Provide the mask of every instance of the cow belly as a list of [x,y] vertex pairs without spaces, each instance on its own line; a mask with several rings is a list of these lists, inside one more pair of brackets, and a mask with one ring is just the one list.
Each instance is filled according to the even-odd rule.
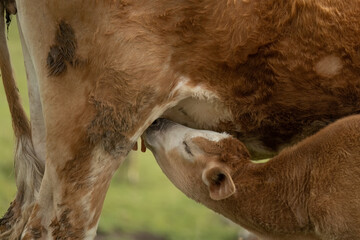
[[232,121],[232,116],[230,112],[220,101],[213,99],[198,99],[190,97],[185,99],[181,101],[174,107],[166,111],[162,116],[184,125],[188,126],[192,128],[203,129],[207,129],[222,130],[219,126]]

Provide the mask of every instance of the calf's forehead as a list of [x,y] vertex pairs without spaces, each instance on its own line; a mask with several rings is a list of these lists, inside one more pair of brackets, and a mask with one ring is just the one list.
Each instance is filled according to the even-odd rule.
[[220,139],[218,138],[209,138],[202,136],[198,136],[193,138],[192,137],[192,142],[196,145],[202,150],[207,153],[212,154],[218,154],[224,151],[224,147],[223,140],[227,138],[224,137]]
[[209,155],[225,155],[223,154],[232,155],[242,155],[247,156],[248,154],[246,147],[238,140],[230,135],[225,134],[219,139],[215,139],[218,141],[214,141],[205,137],[203,137],[199,136],[192,139],[192,142],[198,146],[203,152]]

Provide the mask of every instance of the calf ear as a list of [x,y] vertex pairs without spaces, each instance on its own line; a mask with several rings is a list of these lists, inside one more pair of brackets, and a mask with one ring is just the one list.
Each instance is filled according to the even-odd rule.
[[204,169],[202,175],[203,182],[207,185],[209,190],[210,198],[214,200],[220,200],[225,199],[234,194],[236,190],[234,183],[230,175],[226,169],[220,166],[212,166],[212,167]]

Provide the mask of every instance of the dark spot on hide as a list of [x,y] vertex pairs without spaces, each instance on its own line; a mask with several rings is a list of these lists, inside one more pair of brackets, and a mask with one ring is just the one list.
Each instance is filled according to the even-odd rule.
[[42,227],[33,227],[35,228],[31,228],[30,232],[31,232],[32,239],[41,239],[42,235]]
[[88,128],[88,132],[90,139],[91,143],[95,145],[96,143],[101,142],[103,147],[105,151],[113,155],[126,155],[131,148],[130,144],[131,145],[130,141],[123,133],[127,132],[132,126],[131,121],[128,121],[125,111],[120,113],[114,107],[107,105],[101,103],[92,98],[91,101],[94,105],[97,113],[94,119]]
[[61,214],[60,219],[54,218],[50,225],[50,226],[53,230],[52,232],[52,236],[56,239],[83,239],[84,237],[84,231],[82,228],[78,228],[73,226],[70,221],[70,217],[71,209],[65,209]]
[[91,143],[95,145],[101,143],[104,150],[112,155],[125,156],[131,150],[133,143],[130,142],[129,133],[143,124],[155,104],[162,100],[155,98],[154,90],[150,88],[139,89],[139,85],[134,85],[128,84],[133,81],[131,76],[127,75],[125,72],[108,69],[106,74],[97,84],[97,86],[90,98],[90,103],[94,106],[96,114],[94,118],[88,127],[87,132]]
[[14,221],[14,208],[15,202],[16,201],[12,202],[9,208],[5,214],[0,220],[0,233],[2,233],[10,229]]
[[56,32],[55,39],[55,44],[51,46],[48,54],[47,61],[47,67],[49,72],[49,76],[58,76],[64,73],[67,69],[67,65],[74,67],[79,66],[82,61],[77,58],[76,55],[77,42],[75,37],[75,33],[73,29],[70,25],[63,21],[61,21]]
[[49,74],[52,76],[57,76],[66,71],[67,66],[58,46],[52,46],[48,55],[47,61],[47,65],[49,69]]

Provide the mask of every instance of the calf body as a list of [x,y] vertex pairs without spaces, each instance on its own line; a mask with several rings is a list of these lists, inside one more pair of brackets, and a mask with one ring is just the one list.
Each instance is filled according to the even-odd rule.
[[243,144],[229,135],[206,131],[193,130],[166,120],[159,120],[148,129],[145,134],[145,139],[149,148],[154,154],[161,168],[173,183],[188,196],[239,224],[263,239],[321,239],[325,240],[346,239],[360,239],[360,147],[358,143],[360,138],[360,116],[352,116],[333,123],[316,134],[304,140],[293,147],[285,149],[277,156],[265,163],[253,163],[250,159],[247,151]]

